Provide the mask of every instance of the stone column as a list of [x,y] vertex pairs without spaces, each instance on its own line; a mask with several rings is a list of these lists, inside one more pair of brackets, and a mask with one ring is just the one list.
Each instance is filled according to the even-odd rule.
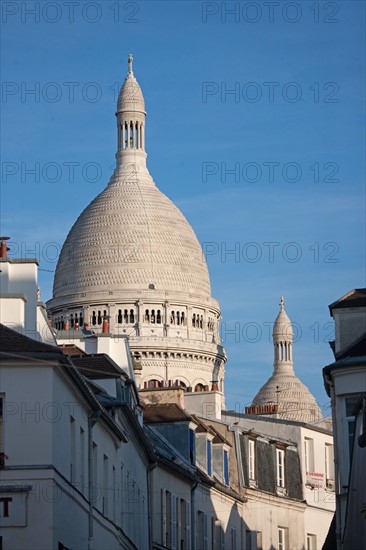
[[192,306],[188,306],[187,309],[187,337],[188,341],[190,339],[192,323]]
[[136,303],[137,307],[137,316],[136,331],[136,335],[141,335],[142,329],[141,331],[142,327],[141,327],[143,320],[143,309],[144,303],[140,300],[139,299]]
[[170,303],[167,301],[165,301],[164,304],[164,312],[163,331],[163,336],[167,338],[168,334],[170,323],[169,311]]

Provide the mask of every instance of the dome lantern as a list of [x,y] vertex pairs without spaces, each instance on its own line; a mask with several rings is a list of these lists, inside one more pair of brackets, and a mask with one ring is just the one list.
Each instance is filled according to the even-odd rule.
[[140,87],[134,75],[132,66],[133,60],[132,54],[128,55],[128,72],[119,94],[117,104],[117,111],[116,111],[118,135],[118,145],[116,157],[117,162],[117,166],[127,163],[133,162],[143,166],[146,164],[145,141],[145,121],[146,115],[144,98]]

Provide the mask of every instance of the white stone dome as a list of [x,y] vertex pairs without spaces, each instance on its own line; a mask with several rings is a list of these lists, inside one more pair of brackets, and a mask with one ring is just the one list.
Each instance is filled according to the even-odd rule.
[[116,115],[117,123],[116,168],[107,186],[83,211],[71,229],[62,248],[56,269],[52,298],[47,304],[49,314],[56,331],[65,332],[81,327],[89,328],[96,334],[108,334],[128,336],[131,350],[136,362],[134,368],[135,380],[138,387],[179,384],[198,392],[214,383],[224,393],[224,369],[226,355],[221,343],[219,330],[221,315],[218,302],[211,296],[210,280],[204,255],[194,231],[182,213],[156,186],[146,166],[145,135],[146,114],[143,94],[132,72],[132,56],[129,54],[127,75],[119,95]]
[[113,292],[115,299],[126,291],[154,289],[158,291],[170,291],[209,298],[211,293],[208,270],[201,247],[189,223],[180,211],[154,184],[146,174],[129,178],[125,182],[122,172],[114,178],[103,192],[92,201],[79,217],[70,231],[62,248],[55,275],[53,293],[53,299],[73,297],[87,294],[88,299],[93,299],[94,295],[99,297],[106,292]]
[[323,416],[320,408],[315,398],[305,384],[293,373],[279,373],[275,372],[261,388],[253,400],[253,405],[263,406],[271,404],[278,405],[278,417],[280,418],[308,423],[320,420]]

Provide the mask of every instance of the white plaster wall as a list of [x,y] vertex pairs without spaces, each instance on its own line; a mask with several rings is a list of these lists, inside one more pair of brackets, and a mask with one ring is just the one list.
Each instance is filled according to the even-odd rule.
[[[200,484],[195,492],[195,501],[196,513],[198,509],[208,515],[208,548],[211,548],[212,543],[211,522],[211,518],[217,519],[222,522],[222,527],[224,535],[224,548],[231,549],[231,528],[236,529],[237,543],[237,548],[245,548],[245,533],[247,525],[244,515],[243,503],[237,501],[233,498],[213,488],[210,489]],[[217,548],[219,543],[215,532],[215,535]]]
[[[1,282],[1,288],[0,290],[2,295],[11,294],[21,294],[26,297],[25,310],[25,329],[30,337],[32,333],[36,334],[37,329],[36,324],[36,309],[38,297],[37,294],[37,262],[14,262],[9,261],[1,261],[1,268],[2,272],[0,280]],[[6,320],[4,317],[3,323],[6,324]]]
[[[86,548],[88,504],[82,493],[87,494],[86,488],[81,486],[81,454],[79,434],[81,426],[85,432],[84,481],[88,483],[87,453],[88,419],[89,409],[81,396],[59,367],[13,365],[7,367],[3,364],[1,368],[1,389],[5,396],[4,419],[4,451],[8,457],[6,466],[18,466],[16,470],[5,469],[2,473],[2,484],[26,482],[33,486],[32,506],[28,506],[28,526],[24,528],[11,527],[4,529],[4,547],[13,550],[46,550],[57,546],[58,541],[72,548]],[[128,444],[120,443],[99,419],[93,429],[93,440],[98,444],[97,477],[97,496],[94,512],[94,549],[119,548],[117,537],[117,525],[123,525],[129,537],[138,548],[148,548],[147,480],[146,459],[130,428]],[[70,414],[74,419],[76,439],[73,481],[70,476],[71,450]],[[108,489],[104,490],[103,455],[108,455]],[[103,495],[108,497],[108,509],[103,511]],[[113,465],[115,469],[115,483],[113,486]],[[127,541],[124,547],[130,549],[131,543]],[[140,491],[140,508],[138,504],[138,491]],[[26,411],[37,411],[34,415]],[[124,473],[120,474],[122,464]],[[146,503],[142,507],[143,497]]]
[[262,532],[263,550],[271,550],[278,547],[278,528],[280,527],[288,529],[289,543],[288,548],[292,550],[306,549],[305,529],[304,522],[305,504],[294,502],[286,502],[275,496],[268,495],[249,489],[247,495],[248,499],[248,503],[244,504],[244,518],[251,531]]
[[191,393],[185,392],[184,397],[184,407],[189,413],[193,413],[208,419],[220,420],[223,402],[223,397],[221,393],[217,391],[213,392],[209,391],[210,392],[193,392]]
[[13,330],[17,330],[24,329],[25,321],[25,299],[21,298],[10,298],[6,296],[2,295],[0,298],[0,322]]
[[152,529],[152,539],[154,543],[162,544],[162,491],[163,489],[167,490],[176,496],[185,500],[191,503],[191,482],[185,478],[177,474],[165,467],[158,464],[158,466],[152,470],[150,480],[150,499],[151,507]]

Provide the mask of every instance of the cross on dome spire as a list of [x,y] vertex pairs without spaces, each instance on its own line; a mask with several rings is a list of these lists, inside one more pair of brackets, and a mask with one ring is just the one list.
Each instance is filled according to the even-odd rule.
[[133,61],[133,57],[131,53],[129,53],[128,58],[128,73],[129,73],[133,74],[133,70],[132,65]]
[[284,311],[285,301],[283,296],[281,296],[279,306],[280,304],[280,310],[283,311]]

